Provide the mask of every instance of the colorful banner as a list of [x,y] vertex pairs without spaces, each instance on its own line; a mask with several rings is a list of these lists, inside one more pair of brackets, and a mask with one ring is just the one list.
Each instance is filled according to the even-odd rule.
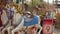
[[45,19],[44,21],[43,19],[43,23],[42,26],[43,24],[42,30],[43,28],[42,33],[43,34],[52,34],[53,32],[53,23],[52,19]]

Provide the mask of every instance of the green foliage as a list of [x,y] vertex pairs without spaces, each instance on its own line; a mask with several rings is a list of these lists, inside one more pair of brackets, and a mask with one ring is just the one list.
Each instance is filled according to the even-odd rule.
[[30,5],[29,3],[30,9],[31,11],[35,5],[36,6],[40,5],[40,0],[31,0]]
[[33,6],[35,6],[40,4],[40,0],[33,0]]
[[44,0],[39,0],[42,2]]

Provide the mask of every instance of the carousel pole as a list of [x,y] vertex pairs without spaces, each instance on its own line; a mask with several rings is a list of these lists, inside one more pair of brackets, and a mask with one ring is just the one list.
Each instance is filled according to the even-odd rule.
[[24,9],[24,0],[22,0],[22,12]]
[[[58,6],[57,8],[57,13],[58,11]],[[56,1],[56,6],[57,4],[57,0]]]
[[49,0],[48,1],[48,10],[49,8]]
[[[33,0],[32,1],[32,9],[33,7]],[[32,10],[33,12],[33,9]]]

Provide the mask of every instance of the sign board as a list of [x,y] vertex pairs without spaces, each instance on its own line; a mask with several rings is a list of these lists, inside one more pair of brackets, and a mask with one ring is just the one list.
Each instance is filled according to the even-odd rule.
[[43,25],[42,27],[43,31],[42,29],[42,34],[52,34],[53,32],[53,23],[52,19],[47,19],[43,20],[42,26]]

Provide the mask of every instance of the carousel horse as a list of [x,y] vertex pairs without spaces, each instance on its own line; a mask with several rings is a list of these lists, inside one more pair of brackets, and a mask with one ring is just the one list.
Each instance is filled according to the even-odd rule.
[[[31,19],[31,18],[27,20],[25,18],[27,17],[23,17],[22,21],[21,22],[18,26],[19,27],[16,27],[13,31],[12,29],[12,34],[21,34],[22,31],[23,34],[27,33],[28,34],[36,34],[37,33],[37,29],[40,29],[39,33],[42,29],[42,27],[40,25],[40,20],[39,16],[34,16],[32,20]],[[26,13],[28,14],[29,13],[30,15],[30,12]],[[31,20],[31,21],[30,22],[30,20]],[[26,21],[27,21],[27,22],[26,23]]]
[[[4,22],[5,26],[4,24],[4,29],[2,30],[3,34],[5,34],[5,32],[8,32],[7,29],[10,25],[11,27],[11,24],[13,16],[13,11],[11,7],[7,7],[5,11],[4,10],[5,13],[4,14],[5,16],[3,17],[7,17],[3,20],[6,22],[5,24]],[[8,19],[7,22],[6,21],[5,19]]]
[[20,24],[22,16],[20,13],[16,12],[15,14],[14,12],[13,21],[11,24],[12,24],[11,27],[8,28],[8,33],[12,34],[11,33],[11,31],[14,29]]
[[0,7],[0,34],[2,34],[3,25],[2,18],[3,10],[1,4]]
[[4,27],[2,30],[2,34],[8,34],[7,29],[6,28],[10,25],[7,25],[8,23],[7,24],[8,18],[5,10],[3,10],[3,14],[1,15],[2,23]]

